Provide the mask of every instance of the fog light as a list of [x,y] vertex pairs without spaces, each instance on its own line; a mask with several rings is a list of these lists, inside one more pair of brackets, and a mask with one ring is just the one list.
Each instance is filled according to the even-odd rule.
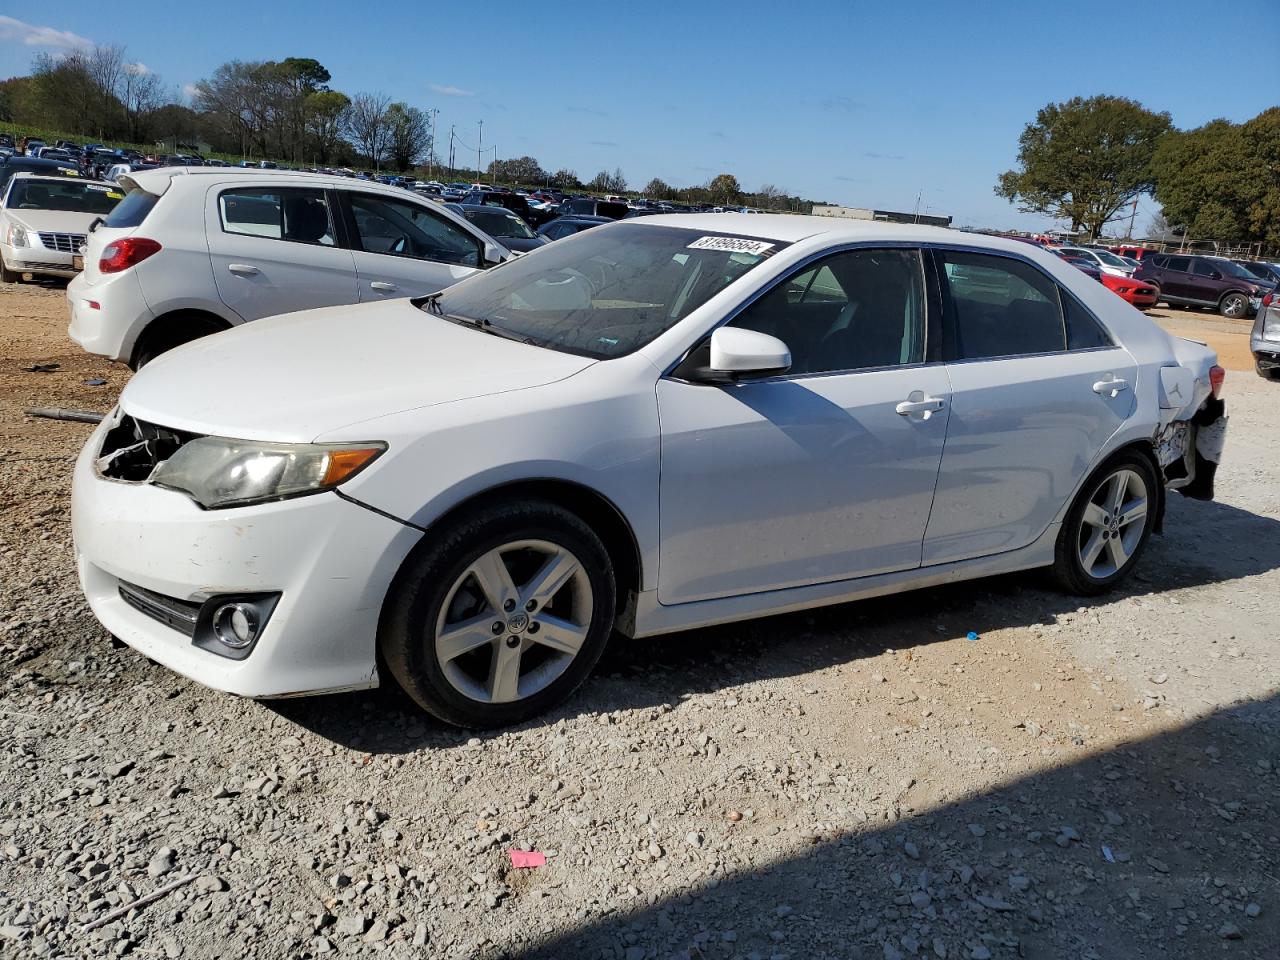
[[239,602],[225,603],[214,611],[212,620],[213,632],[219,641],[232,649],[241,650],[253,643],[257,636],[260,624],[257,612],[248,604]]

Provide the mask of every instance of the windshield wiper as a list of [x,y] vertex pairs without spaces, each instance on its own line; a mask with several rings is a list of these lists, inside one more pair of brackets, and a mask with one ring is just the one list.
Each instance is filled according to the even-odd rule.
[[529,345],[539,345],[535,339],[494,325],[488,318],[475,318],[446,314],[439,305],[438,301],[445,291],[441,291],[418,298],[413,302],[421,309],[425,309],[450,322],[486,333]]
[[438,302],[444,291],[443,289],[434,293],[423,296],[414,301],[415,305],[421,309],[425,307],[432,312],[442,316],[443,314]]

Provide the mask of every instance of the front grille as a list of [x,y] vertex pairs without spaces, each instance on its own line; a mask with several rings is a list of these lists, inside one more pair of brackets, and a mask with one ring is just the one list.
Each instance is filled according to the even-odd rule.
[[45,248],[67,253],[77,253],[86,242],[88,237],[84,234],[51,232],[39,232],[38,237]]
[[118,590],[121,599],[138,611],[190,637],[194,635],[201,606],[200,604],[169,597],[120,580]]
[[146,482],[159,464],[169,459],[182,446],[197,435],[173,430],[123,415],[116,425],[105,434],[96,463],[97,472],[105,478],[136,482]]

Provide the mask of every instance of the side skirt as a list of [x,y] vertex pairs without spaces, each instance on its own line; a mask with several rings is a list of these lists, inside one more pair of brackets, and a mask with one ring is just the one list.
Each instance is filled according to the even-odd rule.
[[664,605],[658,602],[656,590],[642,592],[635,599],[634,618],[620,619],[619,632],[637,638],[838,604],[921,588],[1052,565],[1060,521],[1055,521],[1037,540],[1025,547],[996,555],[868,577],[732,597],[698,601],[675,605]]

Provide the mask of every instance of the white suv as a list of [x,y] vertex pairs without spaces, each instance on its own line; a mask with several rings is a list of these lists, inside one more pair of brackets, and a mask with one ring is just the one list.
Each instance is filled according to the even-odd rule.
[[172,347],[250,320],[310,308],[398,298],[434,292],[510,256],[500,245],[451,211],[395,188],[321,175],[284,171],[173,167],[123,174],[119,183],[129,192],[103,223],[90,233],[83,257],[84,269],[67,287],[71,312],[70,337],[88,351],[127,363],[136,369]]

